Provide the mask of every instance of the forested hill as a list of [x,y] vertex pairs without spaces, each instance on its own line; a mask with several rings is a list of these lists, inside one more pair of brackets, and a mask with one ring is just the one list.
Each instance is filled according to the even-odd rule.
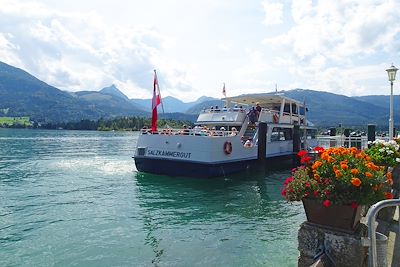
[[[116,86],[112,85],[99,91],[82,91],[73,93],[60,90],[40,80],[21,69],[0,62],[0,116],[15,117],[29,116],[31,120],[42,123],[56,123],[73,121],[107,119],[128,116],[135,116],[150,117],[150,99],[128,99]],[[351,125],[365,125],[369,123],[375,123],[379,125],[386,125],[388,121],[389,109],[389,96],[369,96],[353,97],[306,89],[295,89],[277,93],[305,102],[309,109],[308,118],[317,125],[326,126],[334,126],[338,124]],[[160,108],[160,116],[166,119],[173,119],[187,121],[194,121],[198,113],[204,108],[217,105],[222,106],[221,100],[204,96],[187,104],[176,98],[168,96],[163,98],[164,115]],[[400,122],[400,97],[395,95],[395,122]]]
[[[304,100],[309,109],[308,118],[317,125],[334,126],[340,123],[346,125],[365,125],[369,123],[374,123],[380,125],[385,125],[388,123],[389,111],[389,105],[379,105],[374,99],[382,97],[380,96],[369,96],[367,102],[361,97],[351,97],[325,92],[303,89],[297,89],[293,90],[279,92],[284,95],[303,102]],[[400,119],[399,112],[396,112],[395,121],[399,121]],[[389,95],[385,97],[389,100]],[[399,111],[397,106],[397,111]]]

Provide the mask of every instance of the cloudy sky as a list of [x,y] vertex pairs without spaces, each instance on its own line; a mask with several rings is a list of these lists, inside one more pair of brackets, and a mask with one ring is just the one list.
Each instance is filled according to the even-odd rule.
[[[222,98],[222,86],[225,81],[228,96],[246,93],[272,92],[277,84],[279,90],[306,88],[348,95],[389,94],[390,89],[385,70],[392,64],[400,68],[400,0],[394,0],[176,0],[148,0],[144,1],[106,0],[41,0],[34,1],[0,0],[0,61],[22,68],[44,81],[61,89],[70,91],[87,90],[97,90],[115,83],[129,98],[150,98],[152,94],[153,69],[157,68],[162,96],[170,95],[186,101],[194,100],[203,95]],[[400,94],[400,78],[397,86],[395,82],[395,94]]]

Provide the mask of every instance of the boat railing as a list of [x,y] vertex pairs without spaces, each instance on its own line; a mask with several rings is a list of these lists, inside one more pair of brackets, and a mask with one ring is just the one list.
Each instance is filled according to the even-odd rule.
[[148,129],[142,129],[141,132],[142,135],[158,135],[175,136],[179,135],[180,136],[193,136],[214,137],[222,137],[235,136],[239,134],[238,130],[233,130],[229,131],[225,130],[203,129],[181,129],[167,128],[165,129],[159,129],[158,131],[154,132]]
[[368,146],[368,140],[366,136],[348,136],[340,135],[338,136],[317,136],[318,147],[319,146],[324,148],[337,147],[356,147],[360,149],[366,149]]
[[369,266],[372,267],[380,266],[381,265],[378,261],[377,249],[376,234],[376,218],[379,211],[384,208],[391,207],[396,207],[396,206],[400,208],[400,199],[390,199],[388,200],[383,200],[379,202],[374,204],[368,211],[366,217],[367,217],[369,252]]

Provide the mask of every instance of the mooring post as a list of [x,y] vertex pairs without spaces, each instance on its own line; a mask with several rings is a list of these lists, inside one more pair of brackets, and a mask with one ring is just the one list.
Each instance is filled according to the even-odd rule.
[[376,124],[368,124],[367,126],[368,130],[367,131],[367,135],[368,141],[372,141],[371,142],[375,141],[376,135],[375,137],[376,131]]
[[258,126],[258,160],[262,162],[265,161],[266,155],[267,134],[267,123],[263,122],[260,122]]
[[[299,158],[297,155],[297,154],[300,150],[301,145],[300,134],[300,126],[298,125],[294,125],[293,132],[293,164],[294,166],[298,166],[300,163]],[[304,148],[305,150],[308,148]]]

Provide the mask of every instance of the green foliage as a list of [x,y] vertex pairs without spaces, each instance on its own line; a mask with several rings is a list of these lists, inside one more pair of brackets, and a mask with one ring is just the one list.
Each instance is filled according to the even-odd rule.
[[371,143],[369,143],[369,148],[365,150],[365,153],[371,157],[372,161],[381,166],[394,167],[398,165],[399,165],[400,160],[400,156],[399,145],[396,141],[392,140],[393,141],[388,141],[380,140],[378,139]]
[[32,125],[32,124],[29,119],[29,117],[0,117],[0,127],[21,128],[31,127]]
[[[78,122],[56,123],[50,123],[42,125],[40,128],[53,129],[83,130],[90,130],[109,131],[113,130],[118,131],[122,130],[131,131],[135,131],[139,130],[145,126],[149,128],[151,127],[151,118],[135,117],[122,117],[117,119],[107,120],[101,119],[96,121],[92,120],[82,120]],[[187,121],[179,121],[168,119],[159,119],[158,122],[158,127],[161,128],[167,127],[176,128],[182,128],[183,124],[190,125],[192,124]]]

